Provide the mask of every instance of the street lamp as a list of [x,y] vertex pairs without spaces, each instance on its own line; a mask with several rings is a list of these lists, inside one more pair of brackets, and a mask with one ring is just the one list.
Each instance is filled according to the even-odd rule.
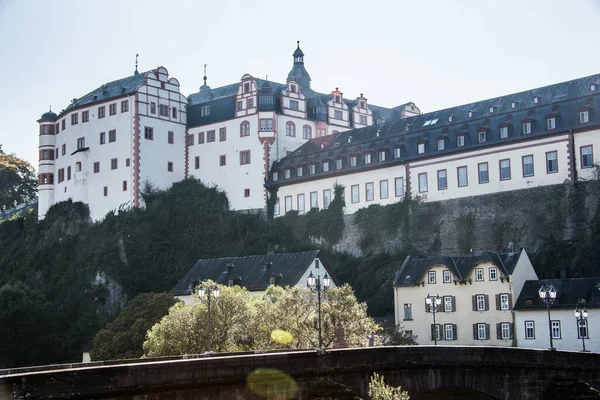
[[542,286],[539,290],[538,293],[540,300],[545,303],[547,307],[548,319],[549,332],[550,346],[550,350],[556,350],[553,345],[553,341],[551,321],[550,310],[550,305],[554,304],[556,300],[557,295],[557,291],[552,286],[546,287]]
[[582,342],[582,351],[586,353],[585,342],[585,338],[587,335],[587,319],[589,314],[585,306],[583,310],[579,310],[578,307],[574,311],[574,315],[577,321],[578,331],[579,336],[581,336]]
[[211,350],[211,298],[218,299],[220,292],[217,285],[215,285],[212,291],[212,296],[210,290],[206,290],[202,284],[198,291],[198,295],[201,301],[204,297],[205,292],[207,296],[208,316],[208,335],[207,333],[208,352],[212,351]]
[[319,348],[322,348],[322,336],[321,313],[321,293],[324,293],[329,288],[330,284],[330,278],[326,272],[323,277],[321,283],[321,278],[318,274],[315,278],[311,270],[311,272],[307,278],[307,286],[313,293],[316,292],[318,297],[318,340]]
[[433,323],[434,329],[432,333],[433,333],[434,345],[437,345],[437,332],[436,319],[435,315],[438,310],[438,306],[440,306],[442,302],[442,298],[438,295],[434,296],[431,296],[428,294],[425,300],[427,305],[430,307],[430,310],[433,315]]

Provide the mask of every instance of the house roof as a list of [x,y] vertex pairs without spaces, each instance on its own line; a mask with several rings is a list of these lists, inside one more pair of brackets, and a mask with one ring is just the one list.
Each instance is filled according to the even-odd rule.
[[600,307],[600,277],[593,278],[554,279],[538,280],[530,280],[526,281],[513,309],[518,310],[525,310],[546,309],[546,305],[539,298],[538,291],[542,286],[546,287],[551,286],[557,291],[557,299],[551,308],[570,308],[574,310],[577,307],[581,308],[586,307]]
[[488,262],[497,266],[504,275],[510,276],[513,272],[521,253],[520,252],[504,253],[495,253],[487,251],[477,255],[458,257],[436,257],[420,259],[414,259],[408,256],[400,268],[395,274],[393,283],[395,287],[414,286],[424,280],[425,273],[432,267],[441,265],[451,270],[454,276],[456,281],[463,281],[467,279],[472,269],[482,262]]
[[[324,267],[330,273],[327,262],[319,250],[290,253],[281,253],[236,257],[231,257],[199,260],[177,284],[171,292],[175,295],[187,295],[191,294],[189,283],[210,279],[218,283],[227,284],[231,274],[237,284],[251,291],[263,291],[270,285],[270,278],[275,275],[278,279],[276,283],[280,286],[293,286],[297,284],[304,273],[311,264],[315,258],[319,258]],[[265,270],[265,263],[273,263],[269,268]],[[234,266],[228,274],[228,264]],[[333,275],[331,279],[335,281]]]
[[[511,143],[568,132],[573,129],[588,129],[599,124],[599,113],[590,113],[588,123],[579,123],[579,111],[586,108],[600,110],[600,90],[591,91],[591,85],[600,83],[600,73],[591,76],[517,93],[401,119],[395,115],[400,113],[403,106],[389,110],[381,110],[371,106],[375,118],[382,114],[387,123],[345,131],[326,138],[320,137],[309,140],[292,153],[273,164],[267,184],[273,184],[272,173],[292,168],[290,178],[276,182],[278,186],[346,173],[350,170],[357,172],[401,164],[408,162],[488,147],[500,144]],[[327,172],[322,171],[321,164],[323,160],[346,159],[351,155],[357,155],[356,165],[351,167],[344,161],[342,170],[330,168]],[[293,167],[308,163],[316,163],[316,174],[297,177]],[[373,160],[371,164],[364,164],[363,153],[383,151],[387,153],[384,161]],[[546,117],[556,116],[556,129],[546,130]],[[522,122],[532,122],[530,134],[521,135]],[[509,138],[499,138],[500,127],[509,127]],[[478,142],[478,134],[481,130],[486,132],[486,142]],[[459,134],[465,137],[464,146],[458,147],[456,138]],[[392,153],[394,148],[401,148],[400,158],[393,158]],[[439,151],[436,147],[438,139],[444,140],[444,149]],[[417,150],[420,143],[425,144],[425,153],[419,154]]]

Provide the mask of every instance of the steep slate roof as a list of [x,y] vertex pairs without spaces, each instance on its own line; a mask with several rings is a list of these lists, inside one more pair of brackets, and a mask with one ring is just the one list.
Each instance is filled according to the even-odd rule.
[[[236,284],[246,288],[250,291],[263,291],[270,285],[270,278],[273,274],[279,277],[276,285],[283,286],[295,286],[315,258],[319,258],[323,266],[330,274],[327,262],[319,250],[293,253],[280,253],[261,255],[207,259],[202,259],[198,261],[182,280],[180,280],[172,291],[174,295],[190,295],[189,281],[196,282],[209,279],[222,284],[227,284],[229,277],[227,270],[227,264],[234,264],[231,274],[234,278],[241,278]],[[263,270],[266,262],[272,262],[272,266],[267,271]]]
[[[273,165],[268,183],[273,185],[272,172],[280,172],[286,168],[292,168],[290,179],[281,179],[275,184],[282,185],[305,181],[357,171],[373,169],[405,163],[411,161],[446,155],[502,144],[563,133],[575,128],[585,128],[598,125],[600,110],[600,74],[590,76],[540,88],[445,109],[402,119],[389,118],[387,123],[342,132],[326,138],[322,137],[311,139],[296,150]],[[331,168],[329,172],[322,172],[320,162],[327,159],[346,158],[353,154],[359,155],[356,166],[349,168],[346,160],[341,171]],[[312,162],[316,162],[316,173],[312,175],[305,174],[298,178],[294,167]],[[371,164],[364,164],[363,152],[386,151],[386,161],[378,161],[375,156]],[[579,124],[579,112],[584,106],[598,111],[589,115],[589,123]],[[526,120],[532,121],[532,132],[526,136],[521,134],[522,122]],[[546,118],[550,115],[556,116],[556,129],[546,130]],[[500,126],[509,126],[509,138],[500,139],[499,133]],[[484,129],[487,133],[486,143],[477,143],[477,133]],[[445,150],[436,151],[437,139],[445,139]],[[457,135],[465,135],[465,146],[457,147]],[[418,143],[425,143],[426,151],[423,155],[416,152]],[[401,157],[396,159],[391,156],[394,147],[401,148]],[[591,84],[596,84],[596,91],[590,91]],[[428,121],[434,120],[434,124],[423,125]],[[537,105],[533,100],[536,95],[539,99]],[[469,117],[470,110],[473,114]]]
[[414,286],[423,281],[424,276],[428,269],[434,266],[442,265],[451,270],[454,276],[456,281],[464,281],[469,275],[471,270],[480,263],[484,262],[488,262],[497,266],[505,276],[510,276],[513,272],[521,253],[520,252],[506,253],[494,253],[486,251],[478,255],[459,257],[435,257],[423,259],[414,259],[408,256],[400,268],[395,274],[393,283],[395,287],[410,286]]
[[[520,294],[515,304],[514,310],[525,310],[546,309],[546,305],[539,299],[538,291],[543,286],[552,286],[557,292],[557,300],[550,308],[569,308],[574,310],[578,305],[581,310],[584,306],[590,308],[600,307],[600,278],[577,278],[573,279],[560,279],[530,280],[526,281]],[[579,303],[577,299],[585,299],[585,303]]]

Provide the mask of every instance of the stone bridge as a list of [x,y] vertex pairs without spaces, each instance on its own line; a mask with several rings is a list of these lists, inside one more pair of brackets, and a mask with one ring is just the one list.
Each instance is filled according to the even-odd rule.
[[207,356],[194,356],[63,365],[0,370],[0,398],[32,399],[49,398],[72,399],[137,399],[141,400],[184,399],[367,399],[369,377],[375,372],[383,374],[387,383],[408,390],[412,400],[439,399],[578,399],[600,398],[595,388],[600,388],[600,354],[494,347],[428,346],[397,346],[348,349],[329,349],[324,352],[310,350],[260,353],[214,354]]

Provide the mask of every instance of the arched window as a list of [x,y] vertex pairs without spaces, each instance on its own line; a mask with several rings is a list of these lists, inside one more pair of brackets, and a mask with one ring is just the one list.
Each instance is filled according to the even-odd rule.
[[250,134],[250,129],[249,131],[250,125],[248,121],[243,121],[240,125],[240,136],[242,137],[251,135]]
[[289,121],[286,124],[286,136],[295,137],[295,125],[293,122]]
[[308,125],[304,125],[303,128],[303,139],[311,139],[312,135],[312,130],[310,126]]

